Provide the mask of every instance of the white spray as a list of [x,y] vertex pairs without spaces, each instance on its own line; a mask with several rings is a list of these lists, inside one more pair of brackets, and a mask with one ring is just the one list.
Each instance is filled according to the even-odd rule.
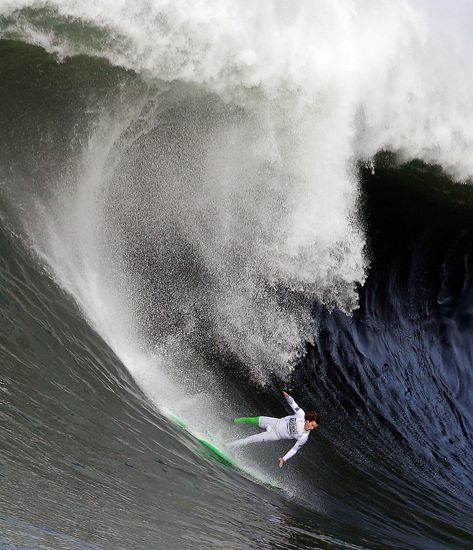
[[[473,114],[470,106],[473,72],[470,67],[472,10],[467,2],[456,2],[454,15],[445,2],[331,1],[267,1],[97,2],[9,0],[0,3],[5,18],[0,35],[36,43],[61,58],[81,53],[106,58],[112,63],[136,71],[149,86],[146,96],[126,105],[120,117],[104,116],[90,138],[73,192],[44,209],[32,237],[60,283],[74,295],[90,319],[150,394],[161,400],[158,383],[149,379],[152,372],[174,372],[162,366],[189,360],[201,340],[211,333],[212,344],[238,357],[262,383],[270,373],[287,374],[313,333],[308,303],[313,299],[349,312],[356,306],[356,285],[365,280],[364,235],[357,218],[358,186],[354,172],[355,163],[385,149],[443,165],[455,177],[466,180],[473,172],[473,157],[468,153],[473,136]],[[78,21],[101,32],[102,40],[88,41],[49,23],[52,17],[74,24]],[[154,281],[131,253],[141,234],[148,244],[146,254],[154,263]],[[92,222],[84,224],[84,211]]]

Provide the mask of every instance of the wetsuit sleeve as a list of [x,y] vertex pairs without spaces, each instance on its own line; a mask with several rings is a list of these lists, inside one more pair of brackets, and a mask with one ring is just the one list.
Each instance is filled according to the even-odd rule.
[[297,404],[291,396],[287,396],[287,402],[293,410],[296,416],[301,417],[305,417],[305,413]]
[[309,433],[306,434],[308,435],[303,435],[295,444],[284,456],[283,458],[285,462],[294,456],[305,443],[307,442]]

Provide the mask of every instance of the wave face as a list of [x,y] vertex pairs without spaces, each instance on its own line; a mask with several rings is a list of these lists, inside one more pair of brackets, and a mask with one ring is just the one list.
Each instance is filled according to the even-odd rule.
[[[112,2],[27,2],[15,0],[0,5],[0,64],[3,84],[0,105],[0,195],[3,311],[1,347],[5,368],[0,380],[5,487],[1,520],[6,543],[65,547],[195,547],[196,541],[209,547],[255,547],[296,548],[395,545],[417,548],[465,547],[472,543],[471,394],[471,282],[472,192],[462,181],[471,177],[472,112],[469,103],[473,77],[470,67],[472,9],[460,1],[455,17],[440,3],[301,2],[295,7],[282,3],[154,2],[121,6]],[[279,387],[291,387],[303,406],[314,402],[324,415],[322,432],[285,471],[274,471],[275,448],[248,449],[238,460],[257,475],[283,487],[283,494],[271,493],[210,462],[188,437],[168,425],[154,406],[166,406],[218,443],[238,435],[227,419],[243,414],[282,414]]]
[[[473,351],[471,332],[473,293],[472,277],[473,191],[470,187],[454,184],[438,169],[415,162],[402,166],[387,155],[377,159],[375,175],[368,169],[362,170],[365,194],[365,210],[369,218],[372,263],[366,284],[360,291],[360,308],[350,318],[337,312],[330,314],[317,306],[314,313],[322,329],[294,377],[294,386],[305,389],[307,398],[321,404],[328,417],[328,436],[344,476],[351,478],[352,486],[346,494],[346,481],[334,480],[332,460],[327,460],[328,490],[342,494],[365,509],[366,520],[371,522],[381,501],[390,512],[385,524],[395,523],[409,534],[403,544],[415,547],[462,547],[471,543],[472,522],[473,470],[468,460],[472,447],[470,432],[473,419],[471,411],[471,359]],[[418,538],[420,529],[431,538],[430,542]],[[366,500],[378,503],[372,508],[366,505]],[[367,489],[366,478],[371,480]]]

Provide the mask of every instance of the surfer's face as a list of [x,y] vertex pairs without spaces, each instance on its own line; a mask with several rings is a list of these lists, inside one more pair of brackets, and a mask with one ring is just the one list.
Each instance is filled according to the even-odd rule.
[[318,426],[317,422],[316,421],[312,421],[306,420],[304,424],[304,429],[307,431],[309,431],[317,428]]

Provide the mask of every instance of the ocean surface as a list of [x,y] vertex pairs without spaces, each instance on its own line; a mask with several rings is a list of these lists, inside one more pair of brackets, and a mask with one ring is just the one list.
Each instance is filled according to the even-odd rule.
[[[468,2],[306,1],[299,2],[139,1],[0,0],[0,529],[1,549],[368,549],[395,548],[435,550],[473,548],[473,126],[472,7]],[[250,426],[233,426],[234,416],[289,415],[281,392],[286,389],[304,409],[320,411],[322,424],[303,449],[280,470],[276,461],[292,444],[286,441],[246,447],[234,455],[240,470],[221,464],[198,441],[162,414],[165,407],[218,446],[254,432]]]

